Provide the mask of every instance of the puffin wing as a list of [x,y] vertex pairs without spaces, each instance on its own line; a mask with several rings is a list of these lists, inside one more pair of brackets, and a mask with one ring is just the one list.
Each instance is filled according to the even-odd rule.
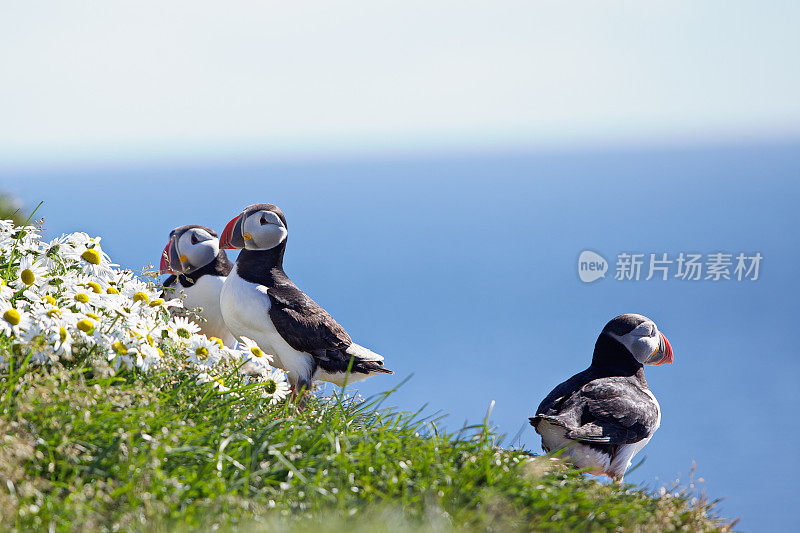
[[577,405],[580,389],[592,379],[587,370],[577,374],[553,389],[541,402],[534,417],[529,418],[531,424],[535,429],[542,419],[568,429],[580,427],[580,410]]
[[567,438],[583,442],[603,444],[631,444],[647,438],[656,430],[658,421],[658,406],[646,392],[625,378],[612,377],[600,379],[588,383],[580,389],[578,404],[583,406],[580,427],[568,428]]
[[269,315],[279,334],[292,348],[312,355],[320,367],[329,372],[346,372],[353,357],[352,371],[366,373],[374,371],[383,372],[390,372],[382,367],[383,357],[354,343],[342,326],[337,323],[326,311],[293,284],[282,284],[275,287],[269,288],[267,292],[271,303]]
[[285,341],[296,350],[310,353],[320,349],[346,349],[352,342],[345,330],[322,308],[304,293],[292,284],[269,288],[267,292],[271,303],[269,314],[276,328]]
[[546,421],[566,429],[566,437],[576,441],[599,444],[627,444],[637,442],[646,438],[655,430],[658,418],[658,408],[648,394],[625,378],[611,377],[585,381],[585,377],[578,374],[552,391],[544,400],[537,411],[537,415],[530,419],[532,425],[536,428],[540,421]]

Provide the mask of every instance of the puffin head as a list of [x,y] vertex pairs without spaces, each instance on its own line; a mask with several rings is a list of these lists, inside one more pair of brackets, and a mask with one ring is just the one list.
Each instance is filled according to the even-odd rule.
[[160,266],[161,273],[188,274],[212,262],[220,252],[220,245],[217,233],[206,227],[198,225],[186,225],[174,229],[170,234],[168,242],[162,254]]
[[624,347],[637,362],[643,365],[658,365],[666,363],[673,363],[674,358],[672,348],[664,334],[659,331],[657,325],[650,319],[640,314],[622,314],[608,322],[601,333],[599,341],[605,336],[612,338]]
[[269,250],[277,247],[285,243],[288,233],[285,217],[282,212],[276,205],[264,203],[249,206],[227,224],[220,239],[220,247],[227,249],[243,248],[249,250]]

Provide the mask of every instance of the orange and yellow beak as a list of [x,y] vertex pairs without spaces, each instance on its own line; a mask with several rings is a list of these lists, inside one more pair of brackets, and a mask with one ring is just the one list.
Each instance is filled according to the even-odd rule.
[[160,273],[164,274],[165,273],[178,274],[182,271],[181,266],[181,258],[177,250],[177,244],[174,238],[170,238],[161,255],[160,268]]
[[220,249],[231,249],[244,248],[245,244],[244,237],[241,226],[242,226],[243,217],[241,213],[230,221],[225,227],[220,238]]
[[662,354],[661,358],[656,361],[651,365],[659,365],[667,363],[674,363],[674,356],[672,348],[670,343],[664,334],[659,332],[662,340],[660,348],[657,352]]

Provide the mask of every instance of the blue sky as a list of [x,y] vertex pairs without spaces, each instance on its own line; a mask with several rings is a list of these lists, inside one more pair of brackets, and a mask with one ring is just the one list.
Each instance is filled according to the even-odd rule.
[[0,164],[15,165],[149,158],[196,158],[411,151],[482,147],[587,145],[656,142],[675,140],[781,136],[800,131],[800,75],[793,52],[800,49],[800,36],[796,30],[800,7],[796,2],[718,1],[593,2],[517,1],[489,2],[455,1],[225,2],[198,1],[165,2],[39,2],[2,2],[0,71],[5,79],[0,86]]
[[[158,259],[170,228],[195,222],[219,229],[246,204],[269,201],[285,209],[290,229],[286,271],[362,343],[384,354],[397,375],[370,379],[361,388],[366,394],[383,391],[413,373],[415,377],[394,396],[399,408],[449,412],[449,427],[480,419],[491,400],[498,401],[492,419],[509,436],[524,426],[520,444],[538,451],[538,438],[524,422],[552,386],[587,365],[598,331],[616,313],[639,312],[654,318],[675,346],[676,365],[646,369],[664,412],[662,427],[646,449],[647,462],[627,479],[652,489],[686,477],[693,460],[711,498],[726,497],[721,509],[749,531],[773,531],[796,522],[792,506],[800,469],[796,452],[799,360],[792,353],[798,308],[797,245],[790,237],[800,222],[795,204],[800,192],[800,73],[797,67],[799,3],[734,1],[539,2],[249,2],[25,3],[0,1],[0,73],[0,191],[11,191],[31,207],[41,200],[49,234],[81,230],[100,236],[113,259],[135,270]],[[764,259],[758,282],[617,282],[611,278],[582,285],[575,270],[578,254],[589,248],[612,260],[618,252],[762,252]]]

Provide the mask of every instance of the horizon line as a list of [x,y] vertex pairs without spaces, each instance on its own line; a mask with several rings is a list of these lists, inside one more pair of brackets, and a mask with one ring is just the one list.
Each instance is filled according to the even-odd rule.
[[89,155],[82,153],[72,157],[56,158],[35,161],[31,158],[17,158],[5,161],[0,153],[0,177],[18,173],[29,175],[45,174],[53,172],[93,172],[117,169],[124,166],[134,166],[138,168],[183,168],[199,166],[234,166],[243,167],[273,164],[293,165],[302,164],[339,164],[407,160],[423,160],[462,157],[475,158],[576,155],[676,151],[689,151],[743,147],[788,146],[800,144],[800,130],[783,132],[754,133],[733,132],[711,136],[657,136],[630,138],[588,139],[568,141],[524,141],[488,142],[484,140],[461,142],[452,140],[433,144],[415,143],[400,143],[393,146],[369,146],[355,147],[349,144],[331,148],[323,148],[312,143],[306,148],[269,146],[243,143],[235,147],[221,144],[216,151],[202,145],[168,151],[146,150]]

